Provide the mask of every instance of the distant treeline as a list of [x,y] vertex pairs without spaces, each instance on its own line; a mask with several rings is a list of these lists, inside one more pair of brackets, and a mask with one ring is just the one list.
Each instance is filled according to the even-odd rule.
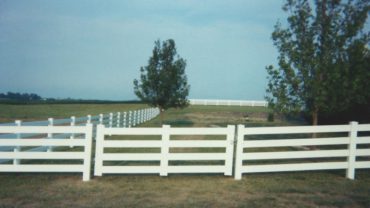
[[20,93],[8,92],[6,93],[0,93],[0,104],[54,104],[109,104],[130,103],[141,103],[141,101],[134,100],[122,101],[99,100],[74,99],[70,98],[42,98],[41,96],[34,93]]
[[24,101],[37,101],[42,100],[42,97],[34,93],[21,93],[7,92],[6,94],[4,93],[0,93],[0,99],[3,100],[7,100]]

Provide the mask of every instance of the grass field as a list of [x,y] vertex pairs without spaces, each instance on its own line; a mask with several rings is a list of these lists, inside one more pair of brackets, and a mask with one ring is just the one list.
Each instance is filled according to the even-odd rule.
[[[242,181],[236,181],[231,177],[215,174],[191,175],[171,174],[167,177],[161,177],[157,175],[105,175],[101,177],[94,177],[90,182],[82,182],[82,174],[52,174],[4,173],[0,174],[0,207],[370,207],[370,170],[356,171],[356,180],[352,181],[345,178],[345,170],[339,171],[324,171],[302,172],[257,174],[244,174]],[[238,107],[218,107],[192,106],[182,110],[170,110],[165,113],[165,123],[174,126],[224,126],[228,124],[245,124],[251,126],[280,125],[288,125],[292,122],[279,119],[274,122],[267,122],[268,109],[262,108]],[[49,117],[63,118],[73,115],[77,116],[102,112],[119,111],[143,107],[134,105],[90,105],[50,105],[47,111],[42,110],[44,106],[0,106],[2,119],[8,121],[26,117],[30,120],[36,120]],[[161,121],[157,118],[141,126],[161,126]],[[9,109],[16,111],[13,116]],[[23,109],[24,115],[22,113],[19,109]]]
[[40,104],[20,105],[0,104],[0,123],[5,122],[12,122],[17,119],[24,121],[43,120],[47,120],[48,118],[52,118],[56,119],[61,118],[69,118],[72,116],[80,117],[82,116],[86,116],[89,114],[93,116],[101,113],[120,112],[148,107],[147,105],[141,104]]

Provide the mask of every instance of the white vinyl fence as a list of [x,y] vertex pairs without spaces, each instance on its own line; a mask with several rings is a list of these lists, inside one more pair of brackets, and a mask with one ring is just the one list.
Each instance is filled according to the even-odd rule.
[[159,108],[144,108],[146,109],[141,109],[124,112],[114,112],[104,114],[100,114],[95,116],[88,115],[85,117],[79,117],[71,116],[70,118],[62,119],[58,119],[50,118],[47,120],[41,121],[37,121],[23,122],[18,120],[13,123],[0,123],[0,126],[47,126],[52,125],[61,126],[70,125],[72,126],[77,125],[77,126],[86,124],[91,123],[95,125],[102,124],[108,127],[132,127],[145,122],[152,119],[158,115],[159,115]]
[[[147,109],[142,109],[125,112],[121,112],[102,114],[94,116],[88,115],[85,117],[78,117],[72,116],[66,119],[58,119],[50,118],[45,121],[38,121],[24,122],[17,120],[13,123],[1,123],[0,127],[5,126],[29,126],[27,127],[36,126],[83,126],[87,124],[94,124],[93,136],[95,139],[96,131],[96,124],[102,124],[108,127],[132,127],[148,121],[156,117],[159,113],[159,108],[145,108]],[[18,134],[18,136],[13,134],[0,134],[0,140],[6,138],[10,139],[11,138],[28,138],[37,137],[38,135],[34,133],[28,133],[26,134]],[[41,147],[36,147],[26,150],[31,152],[48,151],[52,151],[52,146],[47,147],[45,146],[39,146]],[[57,138],[62,139],[68,138],[72,139],[76,136],[73,134],[59,134]],[[5,147],[0,145],[0,151],[13,151],[13,147]],[[8,159],[4,159],[0,157],[0,163],[3,163],[9,161]]]
[[[100,176],[107,173],[156,173],[165,176],[170,173],[223,173],[230,176],[232,175],[232,170],[235,126],[230,126],[222,128],[175,128],[165,125],[161,128],[108,128],[98,124],[97,133],[95,167],[95,175]],[[106,148],[159,148],[161,153],[107,153]],[[124,135],[135,136],[140,135],[151,136],[155,135],[160,136],[161,140],[114,140],[104,139],[108,135]],[[190,139],[174,140],[170,137],[180,135],[220,135],[225,137],[221,140],[188,140]],[[224,152],[217,152],[211,151],[204,153],[174,153],[169,150],[174,148],[223,148]],[[103,165],[108,161],[157,161],[160,165],[140,166],[118,165]],[[169,162],[178,161],[200,161],[198,160],[215,161],[224,161],[224,165],[169,165]]]
[[[15,151],[0,151],[0,158],[14,160],[13,164],[0,164],[0,172],[79,172],[83,173],[83,180],[87,182],[90,178],[92,134],[92,124],[88,124],[85,126],[0,126],[0,134],[12,134],[16,135],[16,138],[4,138],[0,139],[0,146],[4,147],[5,145]],[[83,147],[81,151],[63,151],[55,152],[25,151],[23,150],[34,146],[51,147],[67,147],[65,146]],[[63,164],[59,164],[40,162],[36,163],[34,162],[40,160],[58,160],[63,162]],[[56,137],[61,134],[79,135],[72,139],[66,138],[63,139]],[[36,138],[21,138],[20,134],[35,134],[41,136]],[[21,159],[33,160],[33,163],[29,164],[20,163]],[[66,162],[71,160],[79,162],[79,164]]]
[[268,106],[268,102],[264,101],[256,101],[238,100],[221,100],[203,99],[189,99],[191,105],[206,105],[225,106],[243,106],[262,107],[266,107]]
[[[212,128],[175,128],[165,125],[160,128],[137,128],[111,127],[101,124],[97,124],[97,132],[95,158],[94,175],[99,176],[116,173],[129,174],[155,173],[164,176],[173,173],[221,173],[231,177],[233,169],[235,179],[241,179],[243,173],[298,171],[344,169],[348,179],[355,179],[355,169],[370,168],[370,124],[360,124],[352,122],[348,125],[307,126],[273,127],[246,127],[239,125],[236,133],[235,126]],[[70,125],[66,126],[0,126],[0,148],[0,159],[8,160],[0,165],[0,172],[82,172],[84,181],[90,180],[90,171],[92,144],[93,124],[89,123],[83,126]],[[235,135],[237,139],[234,152]],[[147,151],[154,148],[159,151]],[[313,133],[318,137],[312,138]],[[235,164],[233,161],[235,153]]]
[[[268,127],[246,128],[242,125],[238,125],[238,133],[235,170],[235,179],[241,179],[243,173],[271,172],[292,171],[319,170],[346,169],[348,179],[355,179],[355,169],[362,168],[370,168],[370,136],[359,136],[359,132],[370,132],[370,124],[362,124],[360,125],[356,122],[351,122],[350,125],[311,126],[279,127]],[[307,136],[307,138],[291,139],[282,139],[278,138],[266,139],[249,139],[245,140],[244,136],[268,135],[266,136],[277,135],[302,134],[313,135],[310,133],[333,133],[338,134],[348,133],[348,136],[337,136],[325,138],[314,138]],[[304,146],[312,146],[317,147],[312,150],[306,150],[300,151],[282,150],[278,151],[272,148],[282,148],[301,147]],[[249,162],[264,161],[285,160],[291,160],[287,163],[281,162],[275,162],[268,164],[248,164]],[[295,161],[298,159],[305,159],[303,162]],[[263,151],[255,148],[264,148]],[[306,161],[311,159],[316,161]],[[248,163],[243,166],[243,162]],[[248,150],[255,149],[252,151]]]

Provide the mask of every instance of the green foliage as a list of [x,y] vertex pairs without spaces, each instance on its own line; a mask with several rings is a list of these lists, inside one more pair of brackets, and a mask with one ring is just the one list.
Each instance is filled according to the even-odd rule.
[[148,61],[148,65],[140,69],[141,73],[140,80],[134,80],[134,92],[141,100],[153,106],[164,110],[172,107],[181,108],[188,106],[189,103],[187,99],[190,87],[187,82],[187,78],[185,74],[186,61],[178,56],[177,53],[174,40],[170,39],[161,43],[157,40],[154,47],[152,55]]
[[42,99],[42,97],[34,93],[29,93],[7,92],[6,94],[4,93],[0,93],[0,101],[3,100],[20,101],[38,101]]
[[287,29],[278,22],[272,35],[273,41],[279,52],[279,69],[272,66],[265,67],[268,73],[267,99],[270,105],[275,111],[287,113],[295,113],[303,111],[312,115],[313,123],[317,123],[318,113],[324,113],[342,111],[349,108],[355,104],[369,103],[370,94],[368,80],[370,80],[370,58],[369,47],[370,33],[362,31],[370,8],[369,2],[365,0],[342,1],[338,0],[315,0],[315,11],[311,7],[310,0],[288,0],[282,9],[289,13]]

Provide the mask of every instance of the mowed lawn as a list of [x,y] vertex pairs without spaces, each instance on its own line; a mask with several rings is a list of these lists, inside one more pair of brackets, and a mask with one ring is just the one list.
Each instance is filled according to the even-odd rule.
[[[345,170],[338,171],[322,171],[252,174],[244,174],[242,180],[238,181],[220,174],[171,174],[167,177],[161,177],[157,175],[104,175],[100,177],[94,177],[88,182],[82,182],[82,174],[71,174],[57,173],[53,174],[11,173],[0,173],[0,207],[370,207],[370,170],[356,171],[356,180],[349,180],[345,178]],[[164,123],[174,126],[187,127],[208,127],[225,126],[229,124],[244,124],[248,126],[283,125],[288,125],[292,122],[277,119],[273,122],[267,122],[267,108],[192,106],[182,110],[168,110],[164,116]],[[48,109],[49,115],[41,110],[43,106],[36,105],[31,108],[27,106],[18,106],[30,120],[51,117],[61,118],[73,115],[80,116],[91,113],[118,111],[139,108],[147,106],[103,105],[71,105],[49,105]],[[161,120],[157,118],[140,126],[161,126]],[[22,114],[18,110],[14,115],[14,119],[9,112],[7,120],[22,118]],[[28,114],[26,109],[33,110],[39,108],[41,109]],[[7,112],[3,105],[0,112]],[[34,112],[40,112],[39,116]],[[57,108],[53,112],[53,107]],[[70,115],[66,110],[70,110]]]

